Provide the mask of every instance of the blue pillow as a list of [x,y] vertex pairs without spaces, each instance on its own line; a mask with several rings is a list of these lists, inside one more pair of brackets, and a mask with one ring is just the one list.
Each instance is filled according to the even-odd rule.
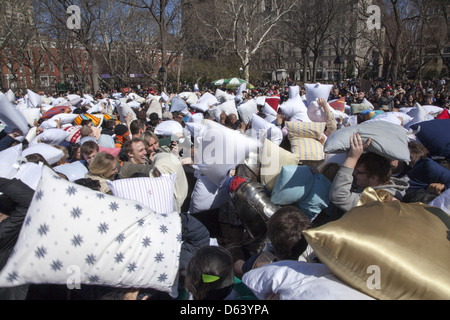
[[331,181],[321,174],[318,174],[313,177],[313,186],[306,195],[298,201],[297,205],[312,221],[320,214],[323,209],[327,208],[330,202],[329,196],[332,184]]
[[419,160],[414,166],[407,174],[410,180],[410,189],[423,189],[432,183],[440,183],[445,185],[446,189],[450,189],[450,171],[435,161],[429,158],[423,160]]
[[450,119],[436,119],[415,124],[410,127],[414,130],[417,130],[420,126],[420,131],[416,135],[417,139],[430,151],[430,156],[435,156],[444,157],[450,160],[450,136],[449,132],[450,124]]
[[274,204],[282,206],[287,205],[291,205],[297,202],[310,192],[314,183],[314,176],[311,170],[308,166],[283,166],[277,180],[271,195],[271,200]]

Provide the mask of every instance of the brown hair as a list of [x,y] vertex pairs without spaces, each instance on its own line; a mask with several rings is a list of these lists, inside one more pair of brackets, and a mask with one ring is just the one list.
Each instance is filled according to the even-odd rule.
[[392,172],[391,161],[387,158],[372,152],[370,152],[362,155],[358,161],[357,166],[364,165],[366,173],[369,177],[374,176],[378,177],[379,181],[383,184],[388,182],[392,176]]
[[89,172],[94,175],[99,176],[106,179],[110,177],[111,169],[111,165],[115,163],[116,163],[117,160],[110,154],[104,152],[100,152],[94,157],[89,166]]
[[428,156],[429,152],[425,146],[424,146],[420,143],[416,141],[411,141],[408,143],[408,147],[410,152],[410,161],[409,166],[413,167],[415,163],[421,159],[426,159]]
[[267,233],[268,237],[271,242],[278,260],[298,260],[299,256],[305,251],[308,245],[303,235],[303,231],[307,229],[311,226],[311,221],[304,213],[304,212],[297,207],[293,206],[289,206],[278,209],[269,220],[267,226]]

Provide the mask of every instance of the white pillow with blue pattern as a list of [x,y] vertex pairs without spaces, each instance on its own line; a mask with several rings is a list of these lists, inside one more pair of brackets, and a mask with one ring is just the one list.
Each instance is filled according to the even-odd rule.
[[44,166],[42,177],[31,204],[15,247],[12,254],[0,274],[0,287],[13,287],[25,284],[42,284],[73,285],[82,284],[126,288],[150,288],[177,296],[179,259],[181,244],[181,220],[178,214],[158,214],[136,202],[107,195],[69,182],[61,178],[48,168]]

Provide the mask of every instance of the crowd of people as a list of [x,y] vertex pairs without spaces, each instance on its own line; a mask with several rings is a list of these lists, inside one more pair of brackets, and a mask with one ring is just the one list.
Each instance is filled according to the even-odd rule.
[[[48,144],[61,151],[59,159],[46,159],[45,154],[33,153],[25,157],[27,162],[42,163],[64,179],[110,196],[115,196],[107,182],[177,173],[173,197],[183,228],[183,245],[180,257],[179,295],[175,298],[151,288],[98,288],[84,285],[82,290],[67,290],[64,285],[31,284],[18,288],[0,288],[0,299],[106,299],[139,300],[173,299],[184,300],[259,300],[256,293],[244,276],[264,266],[289,260],[321,265],[320,259],[305,239],[304,231],[334,222],[359,205],[365,191],[374,189],[384,202],[397,201],[405,203],[442,203],[440,208],[450,216],[450,189],[449,152],[438,154],[414,135],[411,124],[436,120],[449,121],[450,93],[445,80],[415,84],[411,82],[397,83],[371,82],[366,86],[350,81],[328,86],[328,94],[313,101],[323,121],[309,119],[311,123],[325,123],[317,137],[322,149],[336,132],[391,114],[396,119],[385,117],[390,124],[404,127],[411,161],[400,160],[375,152],[370,148],[376,137],[365,139],[357,132],[351,135],[348,148],[341,158],[302,159],[298,157],[295,166],[308,167],[312,176],[322,175],[330,187],[319,212],[303,208],[295,203],[273,203],[274,187],[263,182],[259,162],[255,167],[248,163],[251,154],[228,171],[223,184],[211,187],[214,191],[203,197],[214,197],[209,207],[198,210],[196,190],[200,182],[212,182],[196,165],[197,141],[192,127],[210,122],[248,138],[255,125],[255,117],[264,121],[266,130],[274,128],[266,138],[291,155],[295,155],[290,125],[309,121],[290,113],[282,107],[293,101],[295,91],[304,116],[312,106],[307,103],[308,88],[289,81],[285,83],[261,83],[254,89],[238,88],[194,87],[181,93],[166,93],[148,89],[130,87],[126,90],[102,91],[89,95],[78,92],[59,94],[4,92],[13,107],[21,111],[28,122],[27,133],[7,122],[0,134],[0,153],[21,144],[24,151],[36,144]],[[0,273],[14,249],[35,191],[19,179],[3,175],[0,179]],[[250,213],[236,206],[238,192],[246,185],[262,187],[243,201],[251,204],[254,196],[266,203],[261,207],[253,206],[258,222],[245,220]],[[60,168],[75,163],[80,165],[77,178],[71,178]],[[254,111],[245,117],[239,108],[253,101]],[[438,174],[422,169],[420,178],[410,173],[431,164]],[[274,300],[284,298],[279,292],[270,292],[262,298]],[[270,204],[275,207],[273,214],[265,215],[261,208]],[[53,130],[66,133],[61,141],[49,134]],[[254,237],[254,232],[262,222],[263,236]],[[40,110],[33,120],[25,110]],[[419,122],[415,117],[417,109],[424,112]],[[276,100],[276,106],[270,105],[267,99]],[[336,101],[342,101],[340,109],[334,106]],[[361,292],[361,299],[372,298]],[[166,132],[170,122],[170,128],[182,129]],[[224,102],[231,108],[219,108]],[[216,98],[203,103],[205,97]],[[70,120],[62,115],[74,115]]]

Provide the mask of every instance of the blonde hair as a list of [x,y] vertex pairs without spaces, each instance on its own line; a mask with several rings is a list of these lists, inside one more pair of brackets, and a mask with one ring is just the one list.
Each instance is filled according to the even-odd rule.
[[99,176],[106,179],[110,177],[111,170],[112,164],[116,164],[116,158],[110,154],[104,152],[100,152],[94,157],[89,166],[89,172],[94,175]]

